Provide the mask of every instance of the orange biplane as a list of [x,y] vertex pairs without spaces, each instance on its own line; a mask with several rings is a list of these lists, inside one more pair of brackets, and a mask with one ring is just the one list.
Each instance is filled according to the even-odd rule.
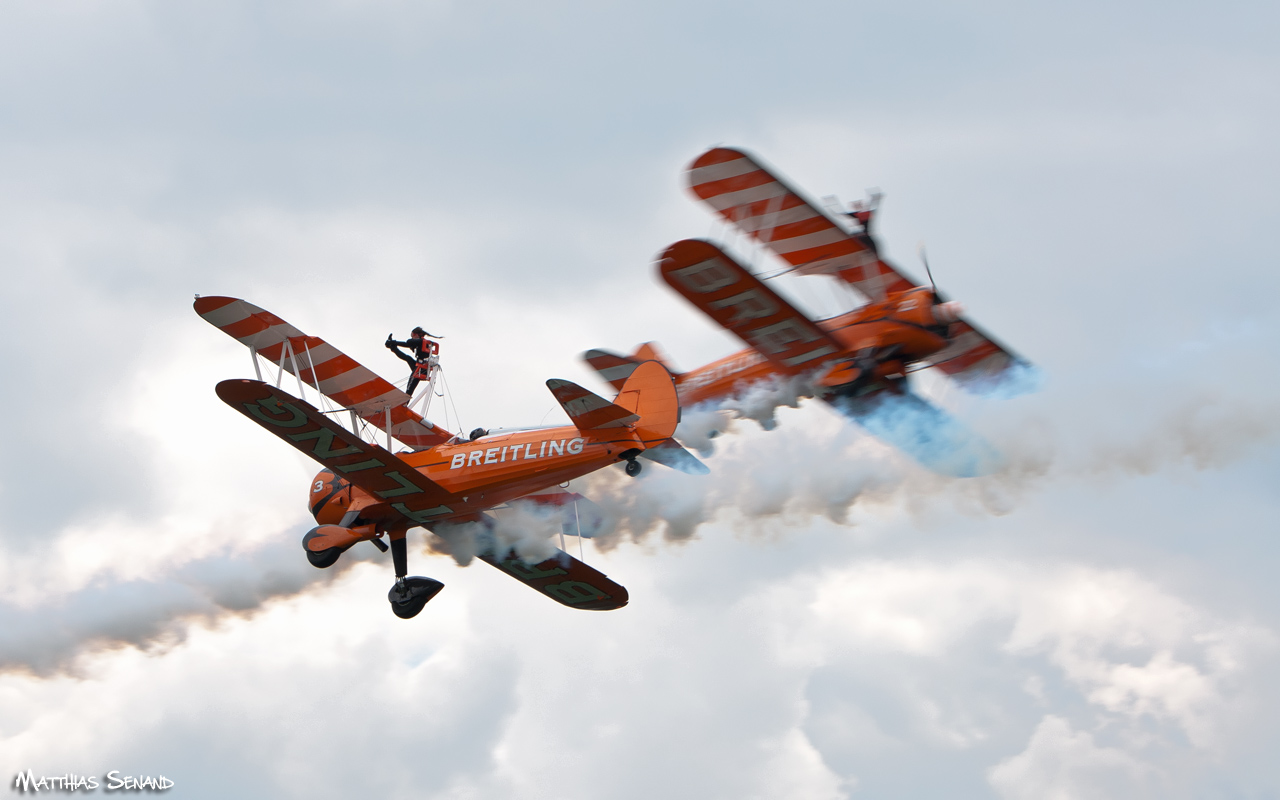
[[[947,302],[934,286],[918,285],[881,257],[869,229],[871,209],[859,203],[854,213],[862,227],[851,231],[744,151],[717,147],[698,157],[687,170],[691,190],[724,218],[787,263],[784,273],[829,276],[858,291],[869,303],[829,319],[811,320],[730,255],[712,242],[691,239],[675,243],[661,253],[656,266],[663,280],[696,307],[748,344],[750,348],[674,377],[684,406],[723,400],[767,381],[792,380],[799,396],[816,396],[928,467],[946,474],[969,476],[991,471],[999,457],[983,439],[908,388],[907,374],[932,366],[970,390],[1012,384],[1026,376],[1029,364],[964,318],[958,303]],[[638,364],[659,357],[653,345],[644,345],[629,357],[594,349],[583,356],[613,386],[621,386]]]
[[[547,385],[569,416],[573,425],[490,433],[477,429],[468,440],[435,426],[411,407],[409,396],[318,337],[308,336],[276,316],[242,300],[225,297],[197,297],[194,308],[201,317],[249,347],[258,379],[224,380],[216,386],[217,395],[230,406],[323,466],[311,483],[309,508],[318,525],[302,538],[308,560],[317,568],[331,567],[346,550],[365,539],[392,553],[397,580],[387,596],[396,616],[412,618],[444,587],[438,580],[407,576],[406,532],[422,526],[442,538],[447,550],[469,536],[478,557],[566,606],[607,611],[625,606],[629,596],[624,588],[562,550],[534,565],[527,564],[494,535],[494,519],[484,512],[518,502],[567,510],[573,517],[585,499],[559,488],[560,484],[623,460],[632,477],[640,473],[639,455],[693,473],[707,469],[672,439],[681,413],[677,392],[669,371],[655,361],[636,365],[611,402],[565,380],[548,380]],[[296,376],[300,396],[307,385],[337,406],[323,410],[278,388],[285,371]],[[278,367],[275,386],[263,381],[259,357]],[[359,435],[371,425],[385,434],[385,448]],[[424,401],[430,399],[435,375],[430,375]],[[393,437],[408,447],[393,454]],[[333,420],[348,415],[350,430]]]

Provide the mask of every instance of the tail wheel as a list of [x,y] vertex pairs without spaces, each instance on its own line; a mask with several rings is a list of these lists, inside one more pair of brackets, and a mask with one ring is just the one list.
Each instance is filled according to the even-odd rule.
[[640,474],[642,470],[642,465],[634,458],[627,461],[625,471],[627,475],[634,478]]

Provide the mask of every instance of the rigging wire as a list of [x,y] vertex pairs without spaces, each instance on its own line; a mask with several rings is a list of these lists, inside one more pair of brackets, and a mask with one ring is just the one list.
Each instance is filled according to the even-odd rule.
[[453,405],[454,413],[454,417],[459,427],[458,434],[462,435],[463,431],[463,427],[460,416],[456,408],[456,403],[454,403],[454,396],[447,383],[447,378],[442,368],[439,368],[442,382],[445,389],[450,404]]

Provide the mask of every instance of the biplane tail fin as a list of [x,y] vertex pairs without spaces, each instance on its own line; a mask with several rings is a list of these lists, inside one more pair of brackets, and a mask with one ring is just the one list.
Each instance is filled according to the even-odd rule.
[[639,364],[627,379],[614,401],[617,406],[632,411],[638,418],[636,429],[647,447],[654,447],[672,437],[680,420],[680,404],[675,382],[670,372],[658,361],[646,361]]
[[680,417],[680,406],[675,384],[670,372],[657,361],[646,361],[635,365],[622,384],[615,400],[610,402],[572,382],[558,379],[549,379],[546,384],[566,412],[575,426],[584,431],[617,427],[634,427],[646,446],[653,446],[672,437]]
[[669,371],[674,376],[678,376],[680,373],[672,367],[661,348],[659,346],[657,342],[645,342],[638,346],[631,357],[637,364],[644,361],[656,361]]
[[620,355],[603,349],[592,349],[582,354],[581,358],[617,390],[621,390],[626,381],[640,364],[646,361],[657,361],[674,375],[680,375],[671,366],[655,342],[647,342],[638,346],[632,355]]

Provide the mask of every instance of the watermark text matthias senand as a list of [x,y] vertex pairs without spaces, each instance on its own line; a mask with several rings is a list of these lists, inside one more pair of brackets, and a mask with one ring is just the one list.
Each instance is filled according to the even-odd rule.
[[174,782],[162,775],[158,777],[146,776],[122,776],[118,770],[109,771],[100,782],[97,776],[79,775],[72,773],[55,776],[36,776],[31,769],[16,774],[13,785],[14,790],[19,793],[37,793],[46,791],[71,793],[78,792],[94,792],[101,787],[106,792],[125,790],[135,792],[140,791],[163,792],[174,786]]

